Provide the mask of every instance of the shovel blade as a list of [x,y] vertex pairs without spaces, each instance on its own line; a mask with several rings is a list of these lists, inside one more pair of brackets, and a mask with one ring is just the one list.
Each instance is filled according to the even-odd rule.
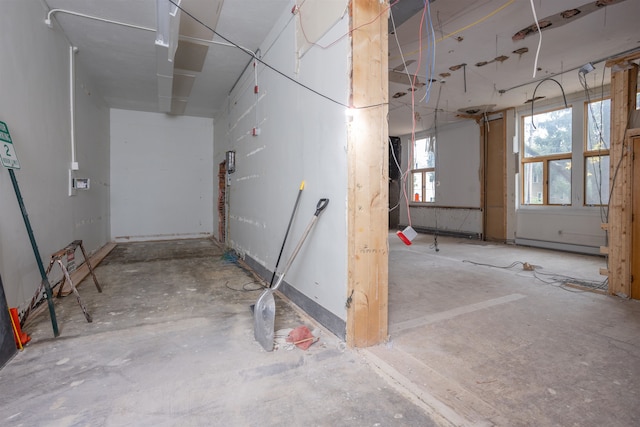
[[258,298],[254,310],[254,337],[266,351],[273,351],[274,343],[275,301],[272,290],[268,289]]

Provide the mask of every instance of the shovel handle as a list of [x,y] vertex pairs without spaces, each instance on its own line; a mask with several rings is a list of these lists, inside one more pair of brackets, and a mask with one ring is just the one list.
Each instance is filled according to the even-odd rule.
[[315,214],[314,214],[316,217],[325,209],[329,202],[329,199],[327,198],[321,198],[318,202],[316,208]]

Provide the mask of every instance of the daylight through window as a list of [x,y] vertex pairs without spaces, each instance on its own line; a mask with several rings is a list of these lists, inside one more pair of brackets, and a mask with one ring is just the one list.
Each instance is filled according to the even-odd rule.
[[523,145],[522,172],[523,198],[522,203],[526,205],[571,205],[572,143],[572,111],[570,107],[563,109],[555,110],[523,117]]
[[412,202],[435,202],[435,161],[436,155],[435,146],[436,142],[434,136],[429,136],[422,139],[416,139],[413,145],[413,157],[411,174],[412,178]]
[[585,194],[584,199],[586,205],[607,205],[609,200],[609,170],[610,126],[611,106],[610,99],[606,99],[589,103],[585,103],[586,131],[584,155],[585,162],[584,183]]

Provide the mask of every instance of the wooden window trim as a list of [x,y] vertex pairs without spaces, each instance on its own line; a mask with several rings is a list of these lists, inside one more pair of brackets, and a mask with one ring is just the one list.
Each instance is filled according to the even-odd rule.
[[[413,205],[419,206],[427,204],[435,204],[435,193],[434,196],[434,201],[425,201],[426,177],[426,173],[431,172],[435,173],[435,167],[431,168],[427,168],[413,169],[411,171],[411,187],[410,185],[412,200],[410,200],[410,206]],[[422,180],[421,197],[422,201],[417,201],[413,200],[413,178],[415,173],[422,173]]]
[[[525,137],[525,121],[527,117],[532,117],[531,113],[520,117],[520,146],[522,171],[520,180],[521,206],[525,206],[528,208],[541,208],[550,206],[569,207],[573,204],[571,199],[569,204],[549,204],[549,181],[548,166],[550,161],[561,160],[568,160],[573,161],[573,151],[548,155],[538,156],[526,156]],[[537,204],[525,203],[525,181],[524,166],[529,163],[543,163],[542,182],[542,204]],[[540,114],[569,109],[573,116],[573,105],[571,104],[566,107],[563,106],[539,112],[534,112],[533,116]],[[571,145],[573,146],[573,140]]]
[[[417,206],[432,205],[436,202],[435,197],[435,191],[434,193],[434,201],[425,201],[426,177],[426,173],[431,172],[435,174],[436,166],[428,168],[416,168],[410,170],[411,178],[409,186],[409,193],[410,195],[409,206]],[[421,201],[415,201],[413,189],[414,187],[414,173],[422,173]],[[419,140],[426,140],[435,139],[435,135],[430,134],[426,134],[423,136],[414,138],[408,141],[411,145],[411,150],[410,154],[411,158],[411,164],[415,165],[415,142]],[[438,144],[436,140],[433,144]],[[436,153],[434,145],[434,154]],[[437,154],[435,160],[437,163]]]
[[604,151],[589,152],[584,154],[583,163],[583,207],[597,207],[608,206],[608,203],[598,204],[587,204],[587,187],[586,183],[587,175],[587,160],[592,157],[603,157],[608,156],[610,161],[611,158],[608,150]]
[[[530,207],[555,206],[571,206],[573,203],[565,204],[561,204],[549,203],[548,189],[549,183],[549,168],[548,166],[550,161],[565,160],[573,160],[570,152],[569,154],[545,156],[523,159],[522,162],[523,167],[520,182],[522,190],[521,193],[521,205]],[[525,182],[524,165],[529,163],[542,163],[543,165],[542,179],[543,189],[542,187],[543,197],[542,204],[530,204],[525,203]],[[572,171],[573,173],[573,166]]]

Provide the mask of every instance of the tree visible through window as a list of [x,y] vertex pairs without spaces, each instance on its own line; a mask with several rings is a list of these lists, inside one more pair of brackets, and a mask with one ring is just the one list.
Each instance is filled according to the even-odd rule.
[[412,173],[412,202],[435,202],[435,145],[436,141],[434,136],[429,136],[422,139],[415,139],[412,152],[413,157],[411,175]]
[[571,161],[572,145],[572,108],[566,108],[523,117],[523,124],[523,183],[523,204],[530,205],[571,205],[571,181],[572,165]]
[[585,205],[607,205],[609,198],[609,170],[610,128],[611,106],[610,99],[596,101],[585,104],[586,122],[587,127],[584,157],[585,155]]

